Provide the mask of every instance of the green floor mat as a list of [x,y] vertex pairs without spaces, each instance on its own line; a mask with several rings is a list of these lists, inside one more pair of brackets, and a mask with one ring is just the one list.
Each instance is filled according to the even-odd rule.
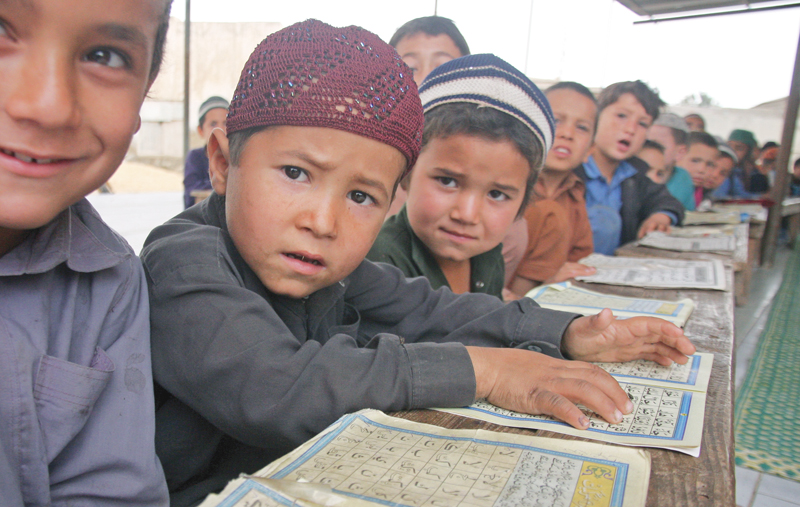
[[800,398],[800,244],[796,244],[788,261],[781,286],[773,302],[768,320],[743,384],[736,392],[734,428],[736,443],[736,465],[793,480],[800,481]]

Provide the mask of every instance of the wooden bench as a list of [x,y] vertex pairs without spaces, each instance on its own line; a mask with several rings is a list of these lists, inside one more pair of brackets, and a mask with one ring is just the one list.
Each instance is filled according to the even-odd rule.
[[[653,507],[671,506],[680,507],[710,506],[729,507],[735,506],[735,466],[734,462],[732,361],[733,345],[733,294],[728,291],[674,290],[645,289],[588,284],[577,284],[592,290],[628,296],[667,299],[691,298],[698,304],[684,330],[701,352],[710,352],[715,354],[706,403],[701,455],[697,458],[673,451],[658,449],[646,449],[653,460],[646,506]],[[391,414],[406,419],[454,429],[473,429],[480,428],[494,431],[568,439],[578,438],[550,432],[510,428],[445,413],[427,410],[413,410]],[[732,284],[733,272],[728,268],[728,282]]]

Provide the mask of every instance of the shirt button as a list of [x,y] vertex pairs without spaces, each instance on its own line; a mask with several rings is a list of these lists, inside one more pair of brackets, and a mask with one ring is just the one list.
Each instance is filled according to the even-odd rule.
[[542,351],[541,347],[534,345],[530,345],[526,346],[526,348],[527,350],[541,353]]
[[478,282],[475,282],[475,287],[481,289],[479,288],[483,288],[485,286],[484,282],[480,281],[476,281]]

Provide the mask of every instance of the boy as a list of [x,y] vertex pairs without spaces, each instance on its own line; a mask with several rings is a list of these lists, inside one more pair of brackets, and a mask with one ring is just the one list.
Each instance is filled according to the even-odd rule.
[[553,111],[556,126],[553,146],[547,153],[544,167],[534,187],[533,194],[533,203],[525,212],[529,238],[525,255],[508,286],[509,290],[519,296],[523,296],[532,288],[542,283],[555,283],[577,276],[593,274],[595,269],[576,262],[593,251],[592,233],[586,210],[584,182],[572,171],[585,160],[591,148],[597,121],[597,102],[592,92],[582,85],[572,82],[561,82],[547,89],[546,96]]
[[719,153],[717,141],[708,133],[695,131],[690,134],[688,140],[688,148],[686,153],[680,162],[690,175],[694,186],[695,207],[703,200],[704,188],[706,181],[707,173],[713,170],[715,162],[718,157]]
[[654,182],[662,185],[666,183],[667,177],[667,172],[665,158],[665,148],[657,142],[647,139],[636,157],[648,164],[648,168],[646,175]]
[[689,131],[693,132],[697,131],[701,132],[705,132],[705,120],[701,115],[694,113],[691,114],[684,116],[684,119],[688,126]]
[[118,167],[139,124],[139,111],[148,89],[158,73],[169,19],[169,1],[140,0],[60,2],[29,0],[22,2],[0,2],[0,277],[0,493],[3,505],[167,505],[167,489],[154,447],[153,387],[151,383],[148,304],[142,267],[127,243],[105,225],[84,196],[101,186]]
[[729,177],[738,160],[734,151],[725,143],[723,139],[719,137],[714,137],[718,144],[719,155],[716,160],[713,169],[708,172],[704,186],[711,199],[716,199],[716,190],[729,181]]
[[684,206],[685,210],[693,211],[695,207],[694,196],[694,187],[691,180],[691,176],[681,167],[676,166],[676,162],[684,157],[687,149],[687,141],[689,133],[689,128],[684,120],[672,113],[661,113],[647,132],[648,139],[656,142],[664,147],[665,164],[667,175],[666,186],[670,193]]
[[405,63],[412,69],[415,83],[419,86],[433,69],[446,62],[470,54],[467,42],[451,19],[438,16],[429,16],[415,19],[406,23],[397,30],[389,41],[389,45],[394,47]]
[[194,502],[242,472],[251,472],[314,435],[343,414],[367,407],[388,411],[420,407],[465,405],[480,397],[519,411],[551,413],[583,429],[587,422],[572,400],[594,407],[610,420],[620,420],[630,401],[612,378],[585,363],[565,361],[527,350],[485,347],[519,345],[580,359],[651,357],[667,364],[695,350],[678,328],[657,319],[615,321],[608,311],[588,319],[540,309],[530,300],[508,303],[484,294],[455,295],[447,289],[433,291],[426,279],[406,279],[397,268],[363,260],[382,226],[395,186],[420,153],[422,109],[411,73],[393,49],[374,35],[358,27],[335,28],[310,19],[269,35],[254,51],[244,69],[231,104],[226,132],[216,128],[209,141],[210,175],[216,194],[152,231],[142,254],[150,288],[154,376],[159,386],[156,441],[175,506]]
[[226,99],[216,96],[212,96],[202,103],[198,111],[199,119],[197,130],[198,135],[203,139],[204,143],[203,147],[192,150],[187,154],[184,171],[184,204],[187,209],[195,203],[195,199],[190,193],[195,190],[212,190],[208,172],[207,142],[214,128],[224,128],[229,104]]
[[[435,69],[423,83],[420,92],[425,118],[421,155],[404,184],[409,198],[401,211],[387,220],[366,258],[398,266],[407,277],[426,276],[434,289],[444,286],[456,293],[482,292],[501,297],[504,284],[504,263],[500,243],[514,220],[523,213],[538,173],[553,137],[553,118],[546,98],[530,80],[515,68],[494,55],[471,55],[448,62]],[[520,91],[514,97],[503,92],[512,88]]]
[[615,83],[603,90],[598,98],[598,128],[591,157],[575,172],[586,182],[586,200],[596,251],[610,256],[619,245],[641,237],[653,230],[668,231],[671,225],[679,224],[683,216],[683,208],[664,186],[653,183],[646,175],[646,165],[633,157],[643,145],[650,125],[658,116],[660,107],[663,103],[657,94],[640,81]]

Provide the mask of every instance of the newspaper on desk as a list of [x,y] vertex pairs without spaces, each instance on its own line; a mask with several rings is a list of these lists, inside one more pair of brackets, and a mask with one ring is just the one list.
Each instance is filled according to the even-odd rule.
[[650,457],[645,451],[579,441],[570,441],[477,430],[452,430],[390,417],[377,410],[366,410],[344,416],[320,434],[252,476],[233,481],[222,493],[210,496],[201,506],[244,507],[282,505],[315,506],[369,505],[467,507],[512,506],[565,506],[580,505],[633,507],[645,505],[650,471]]
[[645,257],[613,257],[595,253],[578,262],[597,268],[596,274],[588,276],[576,277],[576,280],[595,283],[653,288],[680,288],[726,290],[727,286],[724,265],[720,260],[687,260]]
[[714,234],[709,234],[690,237],[658,231],[653,231],[638,241],[639,245],[658,249],[685,252],[715,252],[728,253],[733,252],[736,248],[737,239],[735,235],[722,232],[718,232]]
[[714,354],[698,353],[690,357],[686,365],[674,364],[668,368],[653,362],[640,360],[626,363],[595,363],[616,378],[634,404],[634,409],[617,424],[608,423],[597,414],[583,406],[578,405],[590,419],[590,427],[585,430],[580,430],[550,416],[524,414],[497,407],[482,399],[466,408],[439,410],[506,426],[544,430],[624,445],[651,447],[675,450],[695,457],[699,457],[703,426],[706,396]]
[[642,316],[658,317],[673,323],[679,327],[683,327],[696,306],[693,301],[687,298],[676,301],[669,301],[652,299],[628,297],[599,293],[575,286],[568,282],[537,287],[528,292],[525,296],[532,298],[541,306],[545,308],[588,315],[594,315],[608,307],[616,317],[620,319]]

